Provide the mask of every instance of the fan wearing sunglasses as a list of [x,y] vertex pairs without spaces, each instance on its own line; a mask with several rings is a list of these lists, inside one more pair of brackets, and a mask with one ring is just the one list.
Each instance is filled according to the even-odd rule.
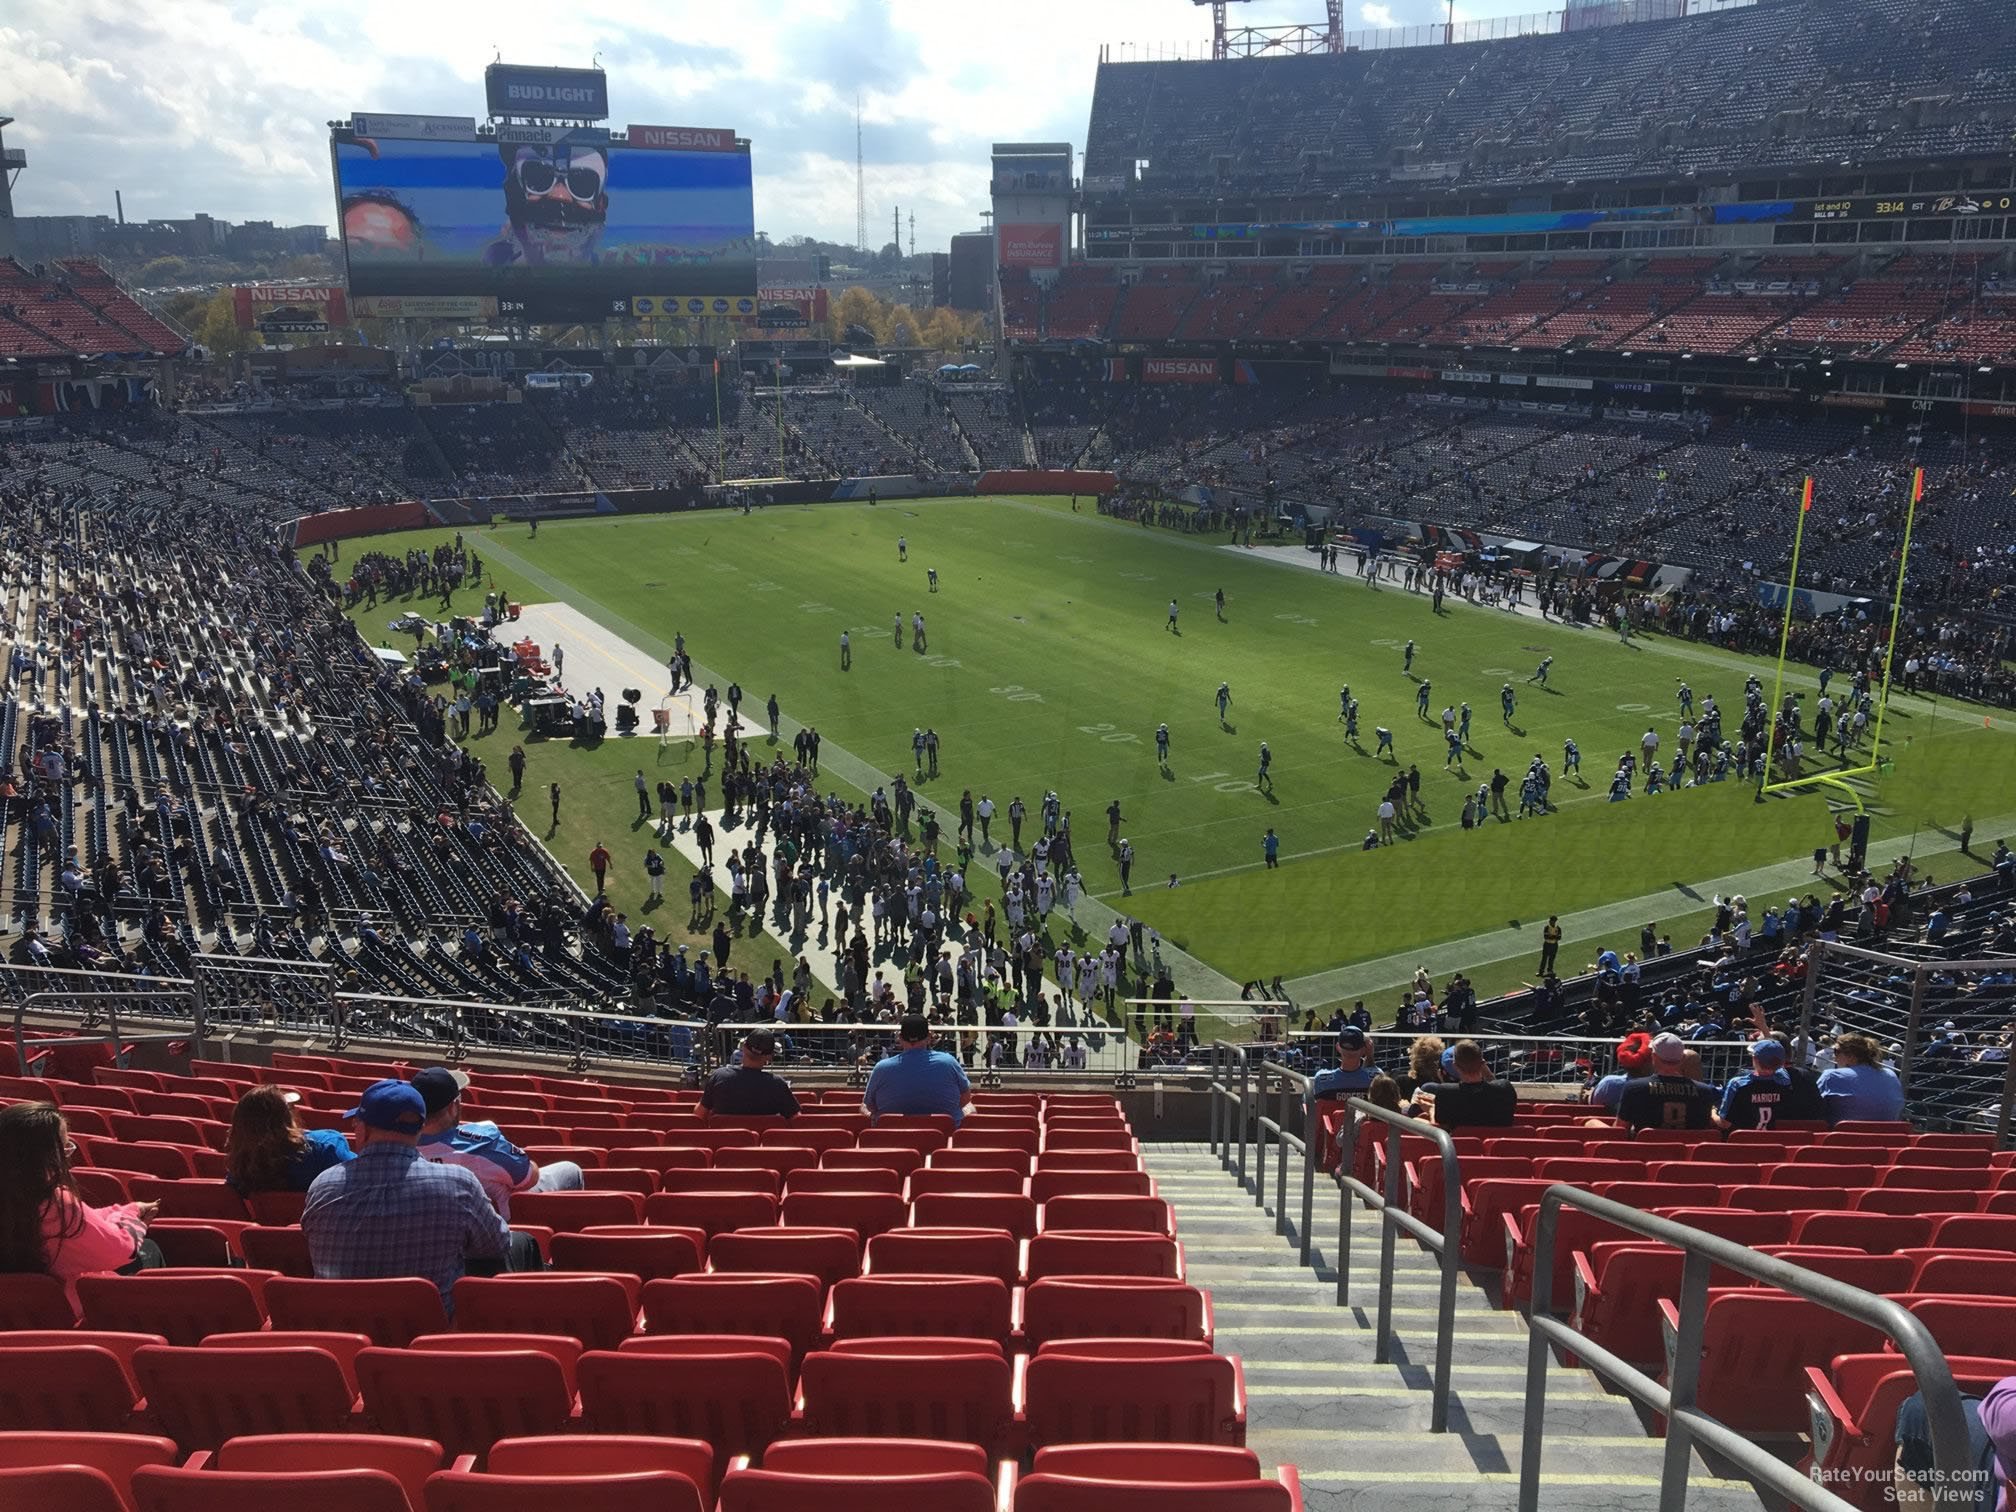
[[595,263],[608,211],[608,157],[603,148],[581,144],[560,143],[540,145],[500,145],[505,171],[503,187],[508,219],[497,240],[486,249],[485,261],[493,266]]

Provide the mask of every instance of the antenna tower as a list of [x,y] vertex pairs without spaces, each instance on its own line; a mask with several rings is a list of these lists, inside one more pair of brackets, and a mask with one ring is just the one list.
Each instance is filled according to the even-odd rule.
[[857,247],[865,255],[867,251],[867,229],[861,98],[857,91],[856,106],[857,186]]

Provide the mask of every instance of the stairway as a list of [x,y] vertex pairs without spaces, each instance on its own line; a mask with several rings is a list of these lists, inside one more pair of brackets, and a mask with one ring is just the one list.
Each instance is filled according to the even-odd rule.
[[[1249,1400],[1249,1443],[1265,1466],[1289,1463],[1300,1469],[1309,1512],[1365,1512],[1404,1504],[1410,1512],[1503,1512],[1516,1504],[1528,1336],[1520,1313],[1498,1310],[1481,1285],[1466,1277],[1457,1292],[1449,1432],[1429,1433],[1438,1272],[1436,1258],[1404,1236],[1397,1242],[1392,1364],[1374,1362],[1380,1227],[1375,1216],[1359,1207],[1353,1215],[1351,1308],[1337,1308],[1332,1267],[1339,1199],[1334,1185],[1319,1176],[1314,1212],[1316,1270],[1301,1268],[1293,1232],[1300,1192],[1290,1160],[1290,1237],[1277,1237],[1271,1208],[1261,1209],[1204,1145],[1144,1144],[1145,1164],[1176,1213],[1190,1280],[1211,1292],[1220,1351],[1242,1357]],[[1595,1376],[1555,1364],[1550,1373],[1541,1507],[1576,1512],[1656,1512],[1663,1441],[1651,1437],[1629,1399],[1608,1393]],[[1754,1512],[1761,1502],[1748,1482],[1715,1479],[1697,1458],[1688,1494],[1689,1512]]]

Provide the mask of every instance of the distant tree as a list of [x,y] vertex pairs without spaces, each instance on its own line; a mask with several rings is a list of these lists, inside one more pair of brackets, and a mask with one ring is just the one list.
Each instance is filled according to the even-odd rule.
[[850,325],[861,326],[879,334],[883,326],[885,318],[883,303],[871,292],[858,286],[852,286],[842,291],[837,299],[828,301],[832,317],[837,328],[843,331]]
[[911,312],[899,306],[892,313],[888,323],[885,344],[892,347],[909,348],[919,345],[919,337]]
[[254,333],[238,328],[231,292],[226,289],[219,291],[208,301],[197,329],[197,340],[215,356],[234,355],[251,349],[256,345]]
[[142,288],[166,287],[190,282],[188,262],[180,257],[161,257],[145,263],[133,276],[133,283]]

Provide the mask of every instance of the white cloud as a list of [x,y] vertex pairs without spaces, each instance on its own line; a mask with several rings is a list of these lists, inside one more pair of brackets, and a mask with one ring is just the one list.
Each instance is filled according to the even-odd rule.
[[[976,227],[987,204],[988,151],[994,140],[1068,140],[1082,149],[1100,45],[1133,43],[1133,56],[1196,55],[1208,46],[1208,15],[1167,0],[1018,0],[1011,24],[942,0],[759,0],[677,7],[676,18],[626,0],[580,0],[560,12],[543,0],[358,0],[350,7],[273,5],[264,0],[180,0],[140,7],[123,0],[10,0],[0,32],[0,100],[17,119],[7,139],[30,154],[14,195],[17,214],[111,213],[114,189],[123,190],[129,217],[211,215],[295,224],[333,221],[326,124],[358,109],[480,115],[482,67],[496,54],[513,61],[582,65],[598,58],[609,74],[615,121],[733,127],[753,141],[757,225],[778,239],[797,232],[851,242],[854,226],[854,90],[864,97],[870,238],[880,244],[893,206],[916,214],[918,248],[943,247],[951,234]],[[1370,0],[1359,12],[1374,27],[1442,20],[1447,0]],[[1318,0],[1258,0],[1235,10],[1234,23],[1263,26],[1310,21]],[[1463,13],[1510,14],[1534,8],[1534,0],[1472,0]]]

